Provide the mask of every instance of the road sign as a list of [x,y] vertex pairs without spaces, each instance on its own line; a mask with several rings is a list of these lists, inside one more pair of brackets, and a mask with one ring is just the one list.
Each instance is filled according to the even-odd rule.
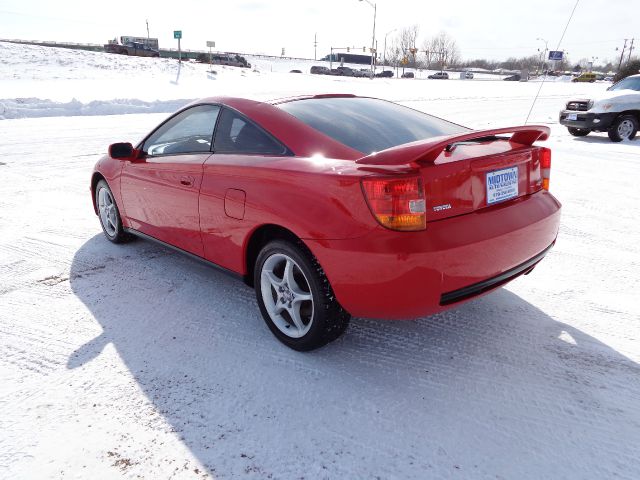
[[215,48],[215,41],[207,41],[206,44],[206,46],[211,48]]
[[563,60],[563,51],[549,51],[549,60],[559,61]]
[[181,39],[182,37],[182,31],[175,31],[173,32],[174,36],[174,39]]

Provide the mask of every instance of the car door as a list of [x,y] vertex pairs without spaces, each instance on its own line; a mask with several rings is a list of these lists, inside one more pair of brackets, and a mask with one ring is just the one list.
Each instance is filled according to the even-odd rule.
[[222,109],[216,129],[213,153],[205,162],[199,205],[201,231],[206,259],[233,271],[243,271],[243,243],[248,233],[255,225],[255,220],[248,215],[247,206],[259,204],[260,200],[252,187],[261,182],[259,169],[290,154],[287,148],[256,124],[236,111],[226,107]]
[[203,165],[210,155],[213,133],[220,109],[219,105],[197,105],[175,115],[153,132],[143,143],[141,158],[134,161],[126,161],[122,169],[121,192],[125,213],[131,227],[152,237],[199,256],[204,255],[199,222],[198,199],[203,173]]

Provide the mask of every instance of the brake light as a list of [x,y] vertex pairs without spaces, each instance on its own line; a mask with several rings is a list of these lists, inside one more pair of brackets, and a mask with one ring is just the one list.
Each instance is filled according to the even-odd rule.
[[362,179],[362,187],[370,210],[379,223],[386,228],[403,231],[411,231],[424,230],[426,226],[426,204],[422,180],[418,178],[388,179],[373,178]]
[[548,191],[549,189],[550,178],[551,158],[551,149],[542,147],[540,149],[540,163],[542,182],[542,188]]

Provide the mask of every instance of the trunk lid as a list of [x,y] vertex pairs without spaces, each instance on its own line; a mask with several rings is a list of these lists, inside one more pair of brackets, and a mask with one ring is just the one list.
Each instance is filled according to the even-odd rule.
[[[423,181],[426,201],[426,218],[428,222],[465,214],[511,202],[542,189],[542,175],[540,163],[540,148],[531,146],[535,140],[548,138],[548,127],[515,127],[508,129],[482,131],[412,143],[392,148],[357,160],[358,165],[410,165],[418,170]],[[513,137],[505,138],[494,137],[497,133],[514,133]]]

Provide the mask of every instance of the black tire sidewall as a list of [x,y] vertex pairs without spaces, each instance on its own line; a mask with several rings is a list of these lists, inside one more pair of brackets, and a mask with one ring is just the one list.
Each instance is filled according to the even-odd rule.
[[[254,285],[257,301],[264,320],[271,332],[283,343],[294,350],[303,351],[313,350],[329,342],[324,337],[325,324],[327,311],[323,285],[324,279],[321,279],[313,264],[309,259],[307,253],[297,246],[289,242],[281,240],[275,240],[266,245],[261,251],[257,258],[254,271]],[[262,299],[261,274],[263,266],[267,259],[275,254],[285,254],[294,260],[302,271],[307,279],[313,300],[314,308],[311,327],[305,335],[299,338],[291,338],[282,332],[271,319]]]
[[615,119],[608,132],[608,135],[611,140],[615,142],[620,142],[625,140],[619,136],[617,130],[620,124],[621,123],[626,120],[631,120],[634,126],[634,130],[630,136],[629,136],[628,140],[633,140],[638,132],[639,124],[638,119],[632,115],[621,115]]

